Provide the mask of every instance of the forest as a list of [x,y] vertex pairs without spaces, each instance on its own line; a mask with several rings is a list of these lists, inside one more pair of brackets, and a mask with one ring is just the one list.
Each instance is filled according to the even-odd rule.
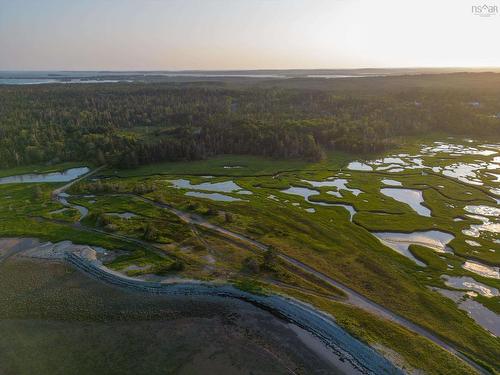
[[[66,161],[85,161],[127,168],[159,161],[203,159],[218,154],[249,154],[280,158],[294,158],[315,161],[322,159],[327,152],[336,150],[361,154],[380,152],[392,147],[403,137],[426,135],[431,132],[478,137],[498,136],[500,132],[500,93],[494,90],[479,90],[475,79],[475,88],[449,89],[442,85],[417,87],[398,84],[388,89],[344,90],[332,87],[316,88],[317,80],[290,87],[291,79],[269,85],[240,85],[223,82],[186,82],[42,85],[30,86],[0,86],[0,168],[40,163],[56,163]],[[363,79],[356,78],[352,85],[362,87]],[[386,77],[384,83],[394,78]]]

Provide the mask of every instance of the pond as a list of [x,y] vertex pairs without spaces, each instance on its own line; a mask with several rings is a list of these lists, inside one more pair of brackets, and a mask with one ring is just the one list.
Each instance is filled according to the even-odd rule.
[[458,180],[465,183],[479,186],[484,184],[478,177],[477,172],[484,169],[488,167],[488,163],[456,163],[445,167],[441,174]]
[[445,280],[445,284],[450,287],[457,289],[463,289],[473,291],[478,293],[484,296],[489,298],[496,297],[500,295],[498,289],[489,286],[479,282],[470,277],[463,276],[461,277],[456,277],[445,275],[441,276]]
[[246,190],[241,190],[237,192],[237,194],[246,195],[250,195],[254,194],[250,191]]
[[[396,173],[408,170],[427,169],[432,171],[458,180],[465,183],[473,185],[483,185],[482,177],[490,180],[492,179],[483,175],[488,174],[492,175],[498,179],[495,174],[491,174],[491,171],[500,169],[500,156],[490,157],[497,154],[500,149],[499,145],[494,144],[482,145],[473,148],[471,145],[451,144],[444,142],[434,142],[434,145],[422,145],[420,152],[422,153],[417,155],[403,154],[399,154],[379,159],[362,162],[357,161],[349,162],[348,169],[359,171],[374,171]],[[442,158],[438,159],[440,155],[447,154],[445,159],[452,160],[448,165],[441,166],[424,164],[424,157],[427,164],[432,163],[435,156],[438,161],[445,160]],[[476,160],[469,162],[454,161],[452,158],[459,158],[465,155],[476,155],[484,160]]]
[[241,201],[241,199],[218,193],[206,193],[193,191],[189,191],[184,195],[188,196],[200,198],[209,199],[215,201],[232,202],[237,201]]
[[343,190],[348,191],[352,193],[353,195],[357,196],[362,193],[362,191],[358,189],[352,188],[347,187],[348,180],[347,179],[330,177],[325,181],[319,181],[301,180],[304,182],[308,183],[314,187],[336,187],[338,191]]
[[465,269],[471,272],[475,273],[479,275],[487,278],[500,279],[500,274],[499,267],[496,267],[483,264],[476,261],[467,261],[461,266]]
[[[500,336],[500,316],[488,309],[483,305],[476,301],[470,298],[468,294],[464,292],[447,290],[438,288],[431,288],[434,290],[444,296],[454,301],[460,309],[467,312],[469,316],[481,326],[496,336]],[[474,293],[473,291],[468,293]]]
[[40,183],[63,182],[68,182],[73,180],[89,172],[91,170],[86,167],[80,167],[78,168],[73,168],[66,170],[62,172],[56,172],[37,174],[36,173],[11,176],[4,177],[0,178],[0,184],[21,183]]
[[467,212],[478,215],[489,216],[500,217],[500,208],[483,205],[476,206],[472,205],[468,205],[464,208]]
[[483,234],[483,237],[488,233],[495,235],[500,232],[500,223],[495,222],[491,222],[489,218],[484,216],[476,215],[466,215],[467,217],[478,220],[482,222],[482,224],[473,224],[468,228],[462,230],[462,233],[467,236],[478,238]]
[[350,162],[347,167],[349,170],[360,171],[371,171],[374,169],[370,165],[363,163],[355,161],[356,162]]
[[[350,216],[350,220],[351,222],[353,217],[357,212],[355,208],[351,205],[340,203],[329,203],[309,200],[309,197],[316,195],[319,195],[319,192],[315,190],[301,187],[290,187],[292,188],[280,191],[287,194],[298,195],[303,197],[308,203],[321,206],[330,207],[341,207],[345,209],[349,212]],[[332,192],[327,192],[330,193]]]
[[[442,142],[434,142],[434,146],[426,146],[422,148],[421,152],[426,153],[443,153],[459,155],[474,155],[489,156],[497,154],[497,152],[493,150],[481,150],[475,147],[468,146],[459,144],[453,144]],[[482,145],[483,149],[485,147],[493,148],[497,145]]]
[[202,190],[214,192],[221,192],[230,193],[239,191],[244,189],[238,185],[231,180],[227,181],[211,183],[212,182],[205,182],[198,184],[191,184],[190,180],[182,179],[168,181],[176,188],[182,189],[197,190]]
[[469,246],[476,247],[481,247],[481,244],[475,241],[471,240],[465,240],[465,244],[466,242]]
[[402,186],[402,183],[398,181],[389,179],[382,179],[381,181],[384,185],[393,186]]
[[426,207],[422,205],[424,201],[422,192],[419,190],[399,188],[381,188],[381,193],[398,201],[404,203],[408,205],[416,212],[421,216],[430,217],[432,212]]
[[419,265],[424,266],[426,265],[413,256],[408,247],[413,244],[430,248],[437,252],[442,253],[450,251],[447,245],[455,236],[445,232],[434,230],[430,231],[422,231],[410,233],[394,232],[372,232],[380,241],[389,247],[412,260]]
[[311,189],[302,187],[295,187],[293,186],[285,190],[280,191],[287,194],[289,194],[301,196],[306,200],[308,200],[310,196],[317,195],[320,193],[316,190]]

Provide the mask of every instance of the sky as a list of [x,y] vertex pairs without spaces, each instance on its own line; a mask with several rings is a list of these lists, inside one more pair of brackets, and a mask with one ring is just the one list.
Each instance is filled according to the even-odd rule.
[[500,67],[500,14],[494,12],[489,18],[473,14],[472,6],[485,4],[500,7],[500,0],[347,0],[0,0],[0,70],[182,70],[287,69],[393,67]]

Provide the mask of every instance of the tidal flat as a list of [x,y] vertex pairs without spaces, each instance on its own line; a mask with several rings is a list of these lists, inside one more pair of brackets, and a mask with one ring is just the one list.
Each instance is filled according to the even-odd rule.
[[14,257],[1,264],[0,313],[0,370],[5,373],[26,374],[80,374],[103,373],[112,374],[163,373],[190,374],[201,368],[208,373],[231,374],[288,374],[292,371],[298,374],[346,374],[361,373],[327,349],[319,340],[306,331],[246,302],[221,297],[157,296],[136,293],[104,284],[72,269],[63,263],[22,257]]

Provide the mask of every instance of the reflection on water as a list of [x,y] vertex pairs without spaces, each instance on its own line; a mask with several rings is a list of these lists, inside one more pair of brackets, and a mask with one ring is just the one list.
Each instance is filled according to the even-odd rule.
[[454,178],[462,182],[473,185],[483,185],[482,181],[478,177],[477,172],[484,169],[488,168],[489,164],[487,163],[456,163],[445,167],[442,174],[448,177]]
[[500,217],[500,208],[482,205],[478,206],[470,205],[468,205],[464,208],[467,212],[479,215],[489,216]]
[[308,183],[314,187],[336,187],[338,191],[343,190],[348,191],[352,193],[353,195],[357,196],[362,193],[362,191],[358,189],[352,188],[347,187],[348,179],[330,177],[325,181],[317,181],[303,180],[301,181],[306,182]]
[[216,192],[223,192],[227,193],[236,192],[242,190],[243,188],[236,184],[232,181],[216,182],[217,183],[206,182],[198,184],[191,184],[189,180],[183,179],[178,179],[168,181],[176,188],[188,189],[193,190],[202,190]]
[[[443,153],[459,155],[474,155],[489,156],[497,154],[497,152],[492,150],[481,150],[474,147],[457,144],[453,144],[441,142],[434,142],[434,146],[427,146],[422,148],[421,152],[426,153]],[[487,145],[482,145],[482,147],[487,147]],[[494,144],[490,146],[495,146]]]
[[193,191],[189,191],[184,195],[193,197],[209,199],[215,201],[222,201],[226,202],[241,201],[241,199],[218,193],[206,193]]
[[363,163],[356,161],[352,162],[348,165],[348,169],[362,171],[373,171],[374,169],[379,172],[402,172],[406,170],[425,169],[431,170],[435,173],[441,173],[446,176],[453,178],[468,184],[479,185],[483,184],[481,178],[483,173],[486,174],[494,170],[500,169],[500,156],[493,157],[490,161],[484,160],[476,160],[472,163],[456,162],[443,166],[429,165],[425,165],[422,157],[426,157],[426,163],[432,162],[431,157],[445,153],[448,160],[451,157],[460,157],[464,155],[476,155],[483,158],[497,154],[500,149],[500,145],[495,144],[483,145],[476,147],[469,145],[451,144],[443,142],[435,142],[430,146],[423,145],[420,151],[421,155],[400,154],[375,160],[367,161]]
[[380,241],[389,247],[403,255],[411,259],[421,266],[425,266],[426,265],[413,256],[408,247],[413,244],[430,248],[437,252],[443,253],[448,250],[447,245],[455,236],[445,232],[434,230],[430,231],[423,231],[410,233],[392,232],[373,232],[372,234],[376,236]]
[[350,162],[347,167],[349,170],[362,171],[372,171],[373,169],[372,167],[364,163],[359,162],[355,161],[356,162]]
[[246,190],[241,190],[237,192],[237,194],[246,195],[250,195],[254,194],[250,191]]
[[482,222],[482,224],[472,224],[469,228],[461,230],[463,234],[468,236],[478,238],[483,234],[483,238],[487,233],[491,233],[495,234],[500,233],[500,223],[495,222],[491,222],[489,218],[484,216],[476,215],[466,215],[467,217],[478,220]]
[[283,193],[301,196],[306,200],[308,200],[310,196],[317,195],[319,194],[319,192],[315,190],[307,188],[301,187],[295,187],[293,186],[285,190],[282,190]]
[[499,267],[490,266],[480,263],[476,261],[467,261],[461,266],[465,269],[469,271],[477,274],[481,276],[489,278],[500,279],[500,274]]
[[69,194],[62,192],[64,193],[59,193],[57,196],[57,200],[64,206],[73,208],[79,211],[80,217],[79,221],[80,221],[85,218],[88,214],[89,210],[85,207],[69,203],[67,199],[71,197]]
[[28,174],[12,176],[4,177],[0,178],[0,184],[19,183],[39,183],[62,182],[68,182],[73,180],[89,172],[89,168],[85,167],[79,167],[66,170],[62,172],[56,172],[41,174]]
[[457,289],[464,289],[474,291],[486,297],[490,298],[499,296],[499,291],[495,288],[478,282],[472,278],[463,276],[461,277],[456,277],[445,275],[443,275],[443,279],[445,280],[445,284],[450,287]]
[[[352,205],[340,203],[331,203],[316,201],[312,201],[308,198],[315,195],[319,195],[319,192],[315,190],[301,187],[292,187],[281,191],[281,192],[295,195],[302,196],[308,203],[321,206],[328,207],[341,207],[345,209],[349,212],[350,216],[350,220],[351,222],[353,217],[357,212]],[[327,192],[330,193],[332,192]]]
[[434,290],[457,303],[459,308],[467,312],[471,318],[484,328],[496,336],[500,336],[500,316],[488,309],[478,302],[471,299],[465,292],[447,290],[438,288],[431,288]]
[[336,191],[327,191],[326,193],[333,196],[340,198],[342,198],[342,194],[340,192]]
[[389,179],[382,179],[381,182],[386,185],[391,186],[402,186],[402,183],[398,181]]
[[404,203],[408,205],[421,216],[431,217],[431,211],[421,204],[424,202],[422,191],[412,189],[396,188],[382,188],[381,193],[394,199],[400,202]]
[[471,240],[465,240],[465,244],[466,243],[471,246],[474,247],[480,247],[481,245],[481,244],[475,241]]

